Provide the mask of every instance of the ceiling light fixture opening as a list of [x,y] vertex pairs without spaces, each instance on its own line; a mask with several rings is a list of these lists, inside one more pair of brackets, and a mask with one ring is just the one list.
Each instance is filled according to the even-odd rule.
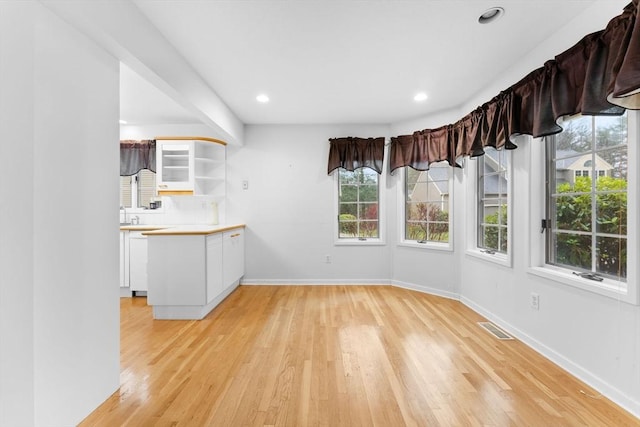
[[269,98],[268,96],[264,94],[261,94],[256,97],[256,100],[261,103],[265,103],[269,102]]
[[421,102],[426,100],[428,97],[427,93],[421,92],[414,96],[414,100],[417,102]]
[[477,21],[481,24],[486,24],[494,22],[504,15],[504,9],[501,7],[492,7],[483,12],[479,17]]

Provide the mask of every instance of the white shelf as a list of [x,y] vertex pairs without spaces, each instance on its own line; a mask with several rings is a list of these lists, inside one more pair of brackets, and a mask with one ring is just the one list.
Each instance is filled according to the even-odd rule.
[[189,166],[163,166],[164,169],[189,169]]

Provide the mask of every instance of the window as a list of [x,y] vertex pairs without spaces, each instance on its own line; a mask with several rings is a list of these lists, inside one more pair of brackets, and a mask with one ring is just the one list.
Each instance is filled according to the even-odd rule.
[[151,201],[155,200],[156,194],[156,174],[146,169],[142,169],[137,174],[130,176],[120,176],[120,206],[127,208],[148,208]]
[[431,165],[428,171],[419,171],[409,167],[404,167],[404,178],[403,195],[404,201],[402,215],[402,238],[401,243],[411,245],[432,246],[450,248],[451,237],[450,233],[452,196],[451,192],[452,168],[445,162],[439,162]]
[[359,168],[354,171],[348,171],[341,168],[338,174],[338,241],[366,241],[370,239],[380,239],[381,235],[380,231],[379,182],[380,177],[376,171],[368,168]]
[[496,150],[492,148],[487,148],[484,155],[477,158],[477,248],[489,255],[499,254],[507,256],[509,248],[508,213],[510,166],[510,152],[503,150]]
[[[546,264],[571,270],[574,274],[596,281],[607,279],[626,282],[627,274],[627,189],[628,180],[627,117],[584,116],[565,122],[563,132],[547,139],[547,223],[543,224],[546,229]],[[590,168],[580,174],[576,171],[574,179],[567,179],[567,171],[575,164]]]

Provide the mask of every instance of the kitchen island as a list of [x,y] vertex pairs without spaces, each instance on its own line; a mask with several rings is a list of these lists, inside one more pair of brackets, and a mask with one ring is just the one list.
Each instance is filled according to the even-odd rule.
[[230,225],[183,225],[142,232],[147,237],[148,251],[148,288],[147,301],[153,308],[154,319],[202,319],[237,287],[241,278],[244,274],[244,224],[232,224]]

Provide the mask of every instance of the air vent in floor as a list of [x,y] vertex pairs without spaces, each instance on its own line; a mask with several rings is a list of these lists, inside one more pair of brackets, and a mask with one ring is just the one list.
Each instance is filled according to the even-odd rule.
[[501,340],[513,340],[514,338],[504,331],[492,323],[490,322],[478,322],[478,324],[497,338]]

